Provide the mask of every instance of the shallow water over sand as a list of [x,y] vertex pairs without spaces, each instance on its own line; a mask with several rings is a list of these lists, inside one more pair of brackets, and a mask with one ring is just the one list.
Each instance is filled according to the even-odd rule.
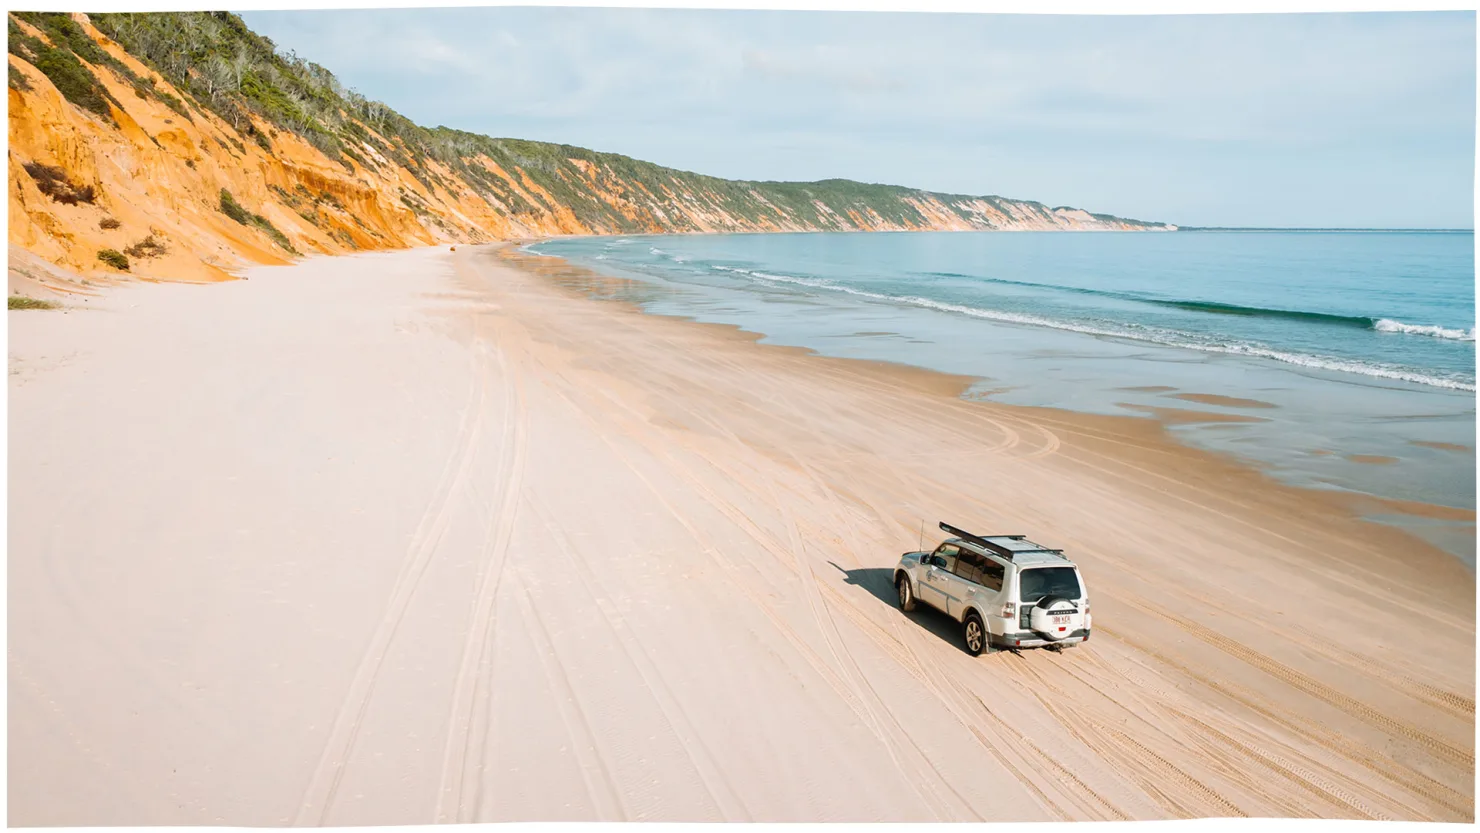
[[[1447,233],[926,234],[834,234],[595,238],[547,241],[529,248],[613,275],[639,279],[620,293],[651,312],[733,325],[764,334],[766,342],[807,347],[827,355],[898,362],[982,379],[967,395],[1007,403],[1159,419],[1188,443],[1237,455],[1288,483],[1473,511],[1475,422],[1472,235]],[[1474,526],[1467,514],[1375,503],[1368,516],[1401,524],[1474,564]]]

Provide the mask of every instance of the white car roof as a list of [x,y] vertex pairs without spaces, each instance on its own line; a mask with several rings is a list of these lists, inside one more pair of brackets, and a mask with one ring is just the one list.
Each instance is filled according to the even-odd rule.
[[[1060,553],[1023,538],[1012,538],[997,536],[984,539],[1013,552],[1011,563],[1020,566],[1033,566],[1053,564],[1062,565],[1072,565],[1071,561]],[[980,546],[958,538],[951,538],[948,542],[983,555],[999,555],[986,550]]]
[[1012,562],[1020,566],[1032,566],[1047,565],[1072,566],[1072,561],[1061,554],[1050,552],[1039,551],[1035,552],[1025,552],[1014,555]]

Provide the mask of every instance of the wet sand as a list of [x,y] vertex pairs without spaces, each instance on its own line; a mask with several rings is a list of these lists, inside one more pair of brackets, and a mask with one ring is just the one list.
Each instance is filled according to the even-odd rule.
[[1274,408],[1279,407],[1273,403],[1253,399],[1201,393],[1176,393],[1173,398],[1204,404],[1236,408]]
[[[1231,458],[1177,445],[1158,422],[960,400],[969,379],[764,345],[752,333],[659,316],[588,297],[599,278],[507,250],[465,246],[329,259],[253,271],[249,283],[111,289],[87,311],[10,313],[10,824],[346,825],[519,820],[990,821],[1252,816],[1474,820],[1474,576],[1453,558],[1394,528],[1357,520],[1345,498],[1283,486]],[[1083,568],[1094,601],[1094,638],[1075,650],[966,656],[950,619],[896,609],[890,568],[942,519],[985,532],[1023,533],[1068,551]]]
[[1454,443],[1427,441],[1412,441],[1412,445],[1440,450],[1453,451],[1459,453],[1474,454],[1474,447]]
[[1266,418],[1247,415],[1168,407],[1161,407],[1128,403],[1115,403],[1120,407],[1150,414],[1163,423],[1169,425],[1266,422]]

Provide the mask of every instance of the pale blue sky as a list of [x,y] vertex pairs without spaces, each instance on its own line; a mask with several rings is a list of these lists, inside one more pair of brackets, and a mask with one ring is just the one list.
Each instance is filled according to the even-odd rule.
[[242,12],[253,29],[333,71],[348,85],[429,127],[440,124],[490,135],[564,142],[727,178],[808,180],[838,177],[970,194],[996,194],[1186,225],[1393,227],[1472,227],[1476,82],[1475,13],[1140,16],[1059,16],[545,8]]

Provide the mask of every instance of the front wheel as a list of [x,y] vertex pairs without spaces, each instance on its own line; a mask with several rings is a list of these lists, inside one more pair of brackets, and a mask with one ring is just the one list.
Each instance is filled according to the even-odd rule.
[[908,577],[901,575],[897,581],[897,588],[899,605],[902,611],[909,612],[913,611],[916,606],[916,600]]
[[967,613],[963,623],[964,644],[967,652],[972,656],[978,656],[989,648],[989,636],[982,620],[979,615],[973,611]]

